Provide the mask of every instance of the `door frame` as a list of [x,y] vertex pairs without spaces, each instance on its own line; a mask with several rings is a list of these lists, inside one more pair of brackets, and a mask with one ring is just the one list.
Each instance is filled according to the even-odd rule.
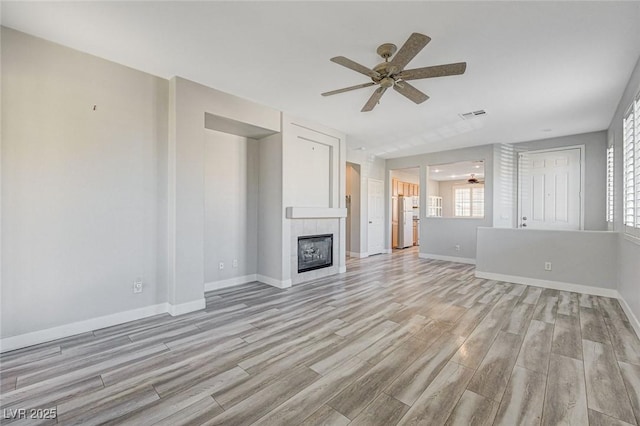
[[527,153],[528,154],[537,154],[541,153],[562,151],[575,149],[579,149],[580,153],[580,184],[579,188],[580,204],[579,221],[580,231],[584,230],[585,202],[585,198],[584,194],[586,174],[585,173],[585,156],[586,146],[583,144],[579,145],[574,145],[550,148],[530,150],[521,150],[517,151],[517,158],[516,165],[517,169],[516,178],[516,193],[517,215],[515,223],[515,227],[518,229],[524,229],[520,224],[520,218],[522,217],[521,204],[521,154]]
[[370,183],[373,181],[382,185],[382,193],[383,211],[382,226],[381,231],[382,247],[380,251],[374,254],[385,254],[385,216],[386,216],[384,208],[385,190],[385,183],[383,180],[372,178],[368,178],[367,183],[367,221],[367,253],[370,257],[372,254],[370,249],[371,245],[370,237],[371,233],[370,228],[370,212],[369,210],[371,194],[371,187]]

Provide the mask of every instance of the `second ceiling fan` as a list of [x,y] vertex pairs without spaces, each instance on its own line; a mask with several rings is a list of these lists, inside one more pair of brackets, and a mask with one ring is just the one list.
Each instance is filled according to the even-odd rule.
[[412,80],[463,74],[466,69],[466,62],[455,63],[405,70],[405,66],[424,48],[431,39],[427,36],[419,33],[413,33],[399,50],[394,44],[386,43],[379,46],[376,52],[385,60],[371,69],[342,56],[332,57],[331,61],[365,75],[371,78],[371,82],[323,93],[322,96],[327,96],[376,85],[379,86],[361,110],[363,112],[372,111],[387,89],[392,87],[396,91],[417,104],[426,101],[429,97],[425,94],[407,82],[407,80]]

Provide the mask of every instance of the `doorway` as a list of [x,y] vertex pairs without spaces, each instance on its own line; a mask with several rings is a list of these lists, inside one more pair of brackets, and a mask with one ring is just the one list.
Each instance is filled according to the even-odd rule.
[[583,208],[582,189],[584,180],[582,162],[584,157],[582,146],[551,150],[531,151],[518,154],[518,227],[529,229],[574,230],[583,229]]
[[391,182],[391,245],[392,249],[414,247],[419,245],[419,220],[420,170],[418,166],[410,168],[391,170],[390,174]]
[[362,257],[367,248],[362,249],[361,234],[361,180],[360,165],[347,162],[346,167],[346,206],[347,210],[346,227],[346,254],[350,257]]
[[368,238],[367,251],[368,255],[381,254],[384,250],[384,182],[380,180],[369,178],[368,181],[368,230],[367,234]]

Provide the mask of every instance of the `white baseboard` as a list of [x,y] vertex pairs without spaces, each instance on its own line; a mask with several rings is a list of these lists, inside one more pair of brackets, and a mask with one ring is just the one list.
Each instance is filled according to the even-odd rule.
[[461,263],[470,264],[476,264],[476,260],[472,258],[466,258],[450,256],[446,256],[426,253],[419,253],[419,258],[426,259],[430,259],[446,261]]
[[630,323],[634,329],[636,333],[636,335],[640,337],[640,322],[631,309],[624,298],[620,294],[618,298],[620,303],[620,304],[628,318]]
[[257,275],[257,281],[270,285],[274,287],[282,289],[289,288],[293,285],[291,279],[287,280],[279,280],[266,276],[258,274]]
[[204,288],[205,292],[221,289],[244,284],[252,282],[257,281],[257,274],[251,274],[249,275],[241,276],[223,280],[216,281],[205,283]]
[[206,305],[206,301],[203,297],[202,299],[176,305],[168,303],[163,303],[121,312],[71,323],[46,329],[0,339],[0,352],[4,352],[35,345],[92,331],[141,319],[160,314],[168,313],[173,316],[176,316],[204,309]]
[[493,273],[488,272],[476,271],[475,276],[479,278],[508,282],[565,291],[576,292],[593,295],[618,299],[622,308],[625,313],[637,336],[640,336],[640,322],[626,301],[617,290],[555,281],[544,280],[525,277]]
[[475,271],[475,277],[480,278],[508,282],[565,291],[576,292],[593,295],[620,299],[620,296],[617,290],[563,282],[538,279],[526,277],[478,271]]
[[175,305],[167,303],[167,312],[172,316],[177,316],[196,311],[206,308],[206,301],[203,297],[202,299],[197,300]]
[[169,312],[169,303],[162,303],[154,305],[85,320],[37,331],[0,339],[0,352],[5,352],[46,342],[96,330],[152,316]]
[[385,249],[380,253],[385,254],[392,254],[393,250],[391,249]]
[[366,252],[347,252],[348,257],[357,258],[365,258],[369,256],[370,255]]
[[338,273],[345,273],[347,269],[346,270],[346,266],[340,266],[338,270]]

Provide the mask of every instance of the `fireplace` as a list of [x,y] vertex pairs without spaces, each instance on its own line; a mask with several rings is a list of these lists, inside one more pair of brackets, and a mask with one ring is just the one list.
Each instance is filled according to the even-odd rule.
[[298,237],[298,271],[299,273],[333,266],[333,234],[325,234],[323,235],[302,236]]

